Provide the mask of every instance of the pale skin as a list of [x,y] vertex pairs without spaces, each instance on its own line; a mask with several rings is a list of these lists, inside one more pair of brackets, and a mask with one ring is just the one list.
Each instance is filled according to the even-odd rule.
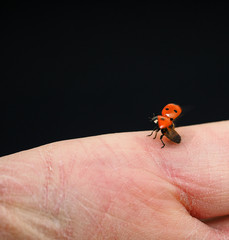
[[159,136],[155,139],[146,136],[151,131],[113,134],[58,142],[14,154],[0,158],[0,240],[25,240],[29,239],[40,240],[56,239],[65,240],[147,240],[212,239],[229,239],[229,174],[229,121],[184,127],[176,129],[182,138],[181,144],[176,144],[164,138],[165,148],[161,149],[161,142]]

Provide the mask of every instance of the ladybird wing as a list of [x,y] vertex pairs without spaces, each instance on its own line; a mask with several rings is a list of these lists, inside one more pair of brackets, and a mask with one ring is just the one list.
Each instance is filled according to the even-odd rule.
[[181,114],[182,110],[180,106],[176,104],[174,104],[170,103],[172,104],[168,104],[163,108],[162,112],[162,116],[165,116],[169,118],[173,121],[175,119]]
[[180,143],[181,141],[181,136],[176,132],[174,128],[170,128],[166,131],[165,135],[167,138],[176,143]]

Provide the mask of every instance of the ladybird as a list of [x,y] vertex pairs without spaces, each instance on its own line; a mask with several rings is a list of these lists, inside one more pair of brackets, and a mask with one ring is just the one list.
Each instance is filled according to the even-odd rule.
[[175,127],[173,121],[181,114],[182,110],[180,106],[175,104],[167,104],[163,109],[161,115],[155,116],[150,120],[154,122],[155,126],[151,134],[147,135],[148,136],[152,136],[152,135],[155,131],[155,135],[153,139],[155,139],[157,135],[157,133],[161,130],[162,136],[161,134],[160,139],[162,143],[163,144],[161,148],[164,148],[165,144],[162,139],[165,135],[169,140],[173,141],[171,142],[179,143],[181,142],[181,138],[179,134],[175,131]]

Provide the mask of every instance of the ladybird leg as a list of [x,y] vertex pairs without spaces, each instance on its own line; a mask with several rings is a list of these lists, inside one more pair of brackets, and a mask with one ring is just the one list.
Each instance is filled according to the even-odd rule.
[[155,130],[154,130],[148,135],[146,136],[152,136],[152,134],[153,134]]
[[158,131],[160,130],[158,129],[154,132],[156,132],[154,138],[152,139],[156,139]]
[[160,139],[163,145],[161,148],[164,148],[165,144],[162,139],[164,135],[163,133],[160,137]]
[[157,133],[160,129],[157,128],[159,127],[155,127],[152,132],[148,135],[146,136],[152,136],[154,132],[155,130],[156,132],[156,136],[152,139],[155,139],[157,135]]

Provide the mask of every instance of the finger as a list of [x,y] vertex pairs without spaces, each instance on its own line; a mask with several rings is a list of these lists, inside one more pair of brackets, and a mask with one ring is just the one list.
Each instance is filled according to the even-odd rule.
[[[165,139],[165,148],[161,149],[161,143],[159,139],[154,140],[146,136],[149,132],[137,132],[131,133],[113,134],[56,143],[48,146],[52,146],[53,158],[57,159],[63,156],[63,154],[71,156],[78,156],[83,165],[90,157],[90,165],[99,164],[95,160],[99,158],[104,167],[111,169],[109,170],[132,168],[146,170],[158,175],[167,180],[176,187],[176,197],[192,215],[200,219],[229,215],[229,133],[229,121],[206,124],[177,128],[178,133],[182,136],[182,140],[179,145]],[[84,150],[86,154],[79,150],[79,142],[81,147],[84,146]],[[63,149],[63,144],[68,147]],[[19,168],[14,169],[16,172]]]
[[178,198],[190,213],[193,216],[200,218],[208,218],[227,215],[229,214],[229,121],[222,122],[205,124],[180,128],[177,129],[182,138],[180,145],[175,145],[166,140],[166,145],[164,149],[160,150],[160,141],[155,142],[149,139],[145,140],[147,150],[158,167],[161,174],[167,177],[170,182],[177,187],[177,196]]

